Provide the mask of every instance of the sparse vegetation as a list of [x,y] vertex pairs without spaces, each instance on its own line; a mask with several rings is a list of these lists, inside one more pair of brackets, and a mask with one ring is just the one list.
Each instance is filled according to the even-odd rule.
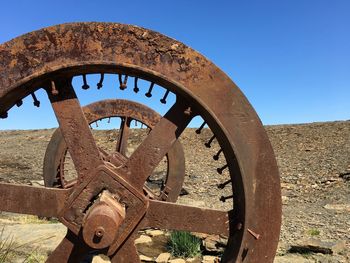
[[9,214],[5,216],[3,216],[0,218],[0,222],[3,224],[42,224],[53,223],[55,222],[51,222],[51,219],[49,220],[45,218],[39,218],[38,216],[32,215],[13,214]]
[[312,236],[318,236],[320,234],[320,230],[312,228],[313,229],[309,229],[308,234]]
[[44,255],[37,250],[35,250],[31,252],[24,261],[23,263],[39,263],[46,262],[44,261],[48,258],[46,257],[48,256]]
[[188,232],[182,231],[173,231],[170,235],[169,244],[168,242],[168,247],[171,253],[174,257],[180,257],[185,258],[194,257],[199,255],[201,251],[200,248],[201,244],[201,240],[197,237]]
[[16,245],[11,236],[4,237],[4,227],[3,227],[0,234],[0,263],[10,262],[12,257],[14,256],[14,248]]
[[[27,243],[22,244],[18,244],[13,238],[13,236],[9,235],[5,236],[4,231],[4,226],[0,233],[0,263],[7,263],[12,262],[16,259],[20,258],[24,259],[23,263],[40,263],[45,262],[47,256],[39,252],[39,247],[32,249],[28,251]],[[30,242],[32,246],[37,241],[35,240]]]

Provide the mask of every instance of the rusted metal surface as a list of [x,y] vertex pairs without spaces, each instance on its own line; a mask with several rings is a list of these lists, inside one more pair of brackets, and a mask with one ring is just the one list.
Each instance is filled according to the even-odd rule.
[[[145,125],[151,129],[158,123],[161,117],[158,113],[144,105],[134,102],[120,99],[118,100],[105,100],[96,102],[84,107],[83,110],[88,123],[92,123],[98,120],[113,117],[122,117],[122,121],[118,138],[116,138],[116,152],[120,153],[124,156],[111,156],[99,149],[101,154],[105,160],[110,160],[116,167],[120,166],[127,161],[125,152],[127,144],[129,126],[131,121],[135,120]],[[43,167],[45,186],[51,187],[53,186],[65,188],[71,187],[75,184],[75,180],[66,182],[64,175],[64,169],[63,164],[67,151],[67,147],[59,129],[57,129],[52,136],[46,151]],[[179,141],[175,141],[173,146],[166,154],[168,165],[166,177],[163,185],[160,190],[160,194],[155,196],[150,189],[148,193],[157,199],[175,202],[180,194],[185,175],[185,162],[183,149]]]
[[[229,229],[230,219],[233,220],[230,216],[230,212],[186,206],[170,203],[160,202],[156,200],[150,200],[148,210],[142,226],[146,227],[163,228],[173,230],[180,229],[185,231],[189,231],[201,233],[214,234],[222,235],[228,237],[229,235]],[[186,221],[182,219],[186,217]]]
[[[99,218],[92,227],[83,223],[89,219],[88,210],[94,202],[99,202],[99,197],[105,190],[118,197],[118,204],[126,206],[125,217],[112,233],[107,242],[108,247],[99,251],[110,256],[113,262],[139,262],[138,255],[133,241],[138,230],[145,226],[226,234],[230,237],[222,258],[222,262],[272,262],[277,247],[281,220],[281,207],[279,177],[276,163],[270,143],[260,121],[248,101],[232,81],[219,69],[200,54],[180,43],[155,32],[134,26],[106,23],[79,23],[55,26],[30,33],[0,45],[0,117],[7,118],[8,110],[41,86],[46,89],[60,125],[60,129],[70,152],[78,174],[78,183],[68,190],[44,188],[22,188],[0,184],[2,201],[0,210],[53,215],[58,213],[59,219],[69,229],[66,237],[49,258],[50,263],[58,259],[63,262],[79,262],[90,249],[86,244],[92,239],[81,237],[80,233],[85,231],[89,237],[104,225]],[[162,118],[155,123],[152,130],[145,140],[128,159],[124,156],[125,142],[121,139],[117,152],[104,162],[107,154],[97,148],[88,125],[88,114],[81,109],[70,82],[73,76],[82,75],[84,80],[83,89],[89,88],[85,75],[92,73],[104,74],[108,73],[119,74],[121,90],[126,89],[127,78],[135,77],[134,91],[138,93],[137,78],[150,81],[149,89],[145,96],[151,97],[154,84],[160,85],[176,95],[176,102]],[[144,193],[144,183],[157,165],[170,150],[193,117],[199,114],[213,131],[214,136],[205,146],[210,147],[214,138],[218,141],[227,162],[219,171],[228,170],[233,191],[234,205],[233,210],[225,213],[210,209],[202,209],[152,200]],[[26,201],[22,196],[27,192],[34,195]],[[53,207],[44,206],[43,202],[46,197],[50,200],[48,204]],[[128,124],[126,119],[123,133],[127,134]],[[112,221],[119,216],[108,215]],[[104,209],[95,212],[100,216]],[[165,95],[161,102],[167,102]],[[198,220],[204,223],[198,227]],[[123,165],[115,166],[116,161]],[[24,202],[22,207],[17,200]]]
[[74,90],[71,84],[71,79],[66,79],[61,81],[57,81],[57,84],[59,93],[56,95],[51,94],[51,91],[48,91],[48,95],[52,104],[52,107],[55,113],[60,126],[60,130],[70,151],[74,164],[78,174],[78,182],[80,183],[84,178],[89,176],[90,172],[102,163],[102,159],[100,155],[92,134]]
[[132,185],[138,189],[142,189],[145,181],[159,163],[177,140],[180,135],[195,115],[189,114],[189,115],[184,112],[188,107],[187,101],[177,101],[151,131],[147,137],[135,151],[121,168],[127,179]]
[[97,249],[102,249],[111,246],[113,242],[117,237],[116,235],[119,228],[125,218],[125,205],[119,203],[118,199],[121,198],[117,195],[114,195],[107,191],[103,191],[101,195],[97,201],[90,207],[86,213],[83,224],[82,223],[83,228],[82,233],[85,243],[92,248]]
[[64,202],[71,193],[73,191],[70,189],[53,189],[41,188],[25,185],[16,185],[4,183],[0,183],[0,211],[5,211],[17,213],[36,215],[40,216],[49,217],[57,217],[59,213],[64,206]]

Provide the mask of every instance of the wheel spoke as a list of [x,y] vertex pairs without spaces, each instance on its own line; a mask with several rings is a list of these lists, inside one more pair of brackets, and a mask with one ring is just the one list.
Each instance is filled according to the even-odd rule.
[[187,104],[182,101],[177,101],[151,131],[146,138],[130,157],[125,166],[129,169],[128,179],[131,184],[138,189],[142,189],[144,183],[153,171],[177,140],[194,116]]
[[126,156],[127,145],[127,141],[129,136],[129,131],[131,120],[131,119],[127,117],[123,117],[125,118],[122,118],[121,122],[117,144],[116,151],[120,153],[124,156]]
[[61,132],[63,136],[80,179],[84,177],[92,170],[102,163],[102,161],[97,147],[87,121],[71,84],[71,80],[65,79],[56,82],[58,94],[53,95],[49,91],[48,93],[54,112],[59,123]]
[[49,217],[57,217],[60,211],[63,207],[66,200],[71,192],[71,190],[63,189],[36,187],[25,185],[17,185],[4,183],[0,183],[0,211],[4,211],[24,214],[28,214]]
[[46,262],[49,263],[62,262],[73,263],[77,262],[81,262],[88,253],[90,249],[82,240],[79,240],[77,236],[69,230],[68,231],[65,237],[52,253],[51,253]]
[[142,223],[142,227],[151,227],[164,229],[188,231],[211,234],[221,234],[225,236],[229,236],[229,226],[233,221],[228,220],[232,217],[230,212],[186,206],[172,203],[153,200],[149,200],[149,207],[145,217]]

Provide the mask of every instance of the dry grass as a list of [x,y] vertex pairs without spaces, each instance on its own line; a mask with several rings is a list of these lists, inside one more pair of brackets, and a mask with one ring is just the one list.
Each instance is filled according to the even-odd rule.
[[51,221],[46,219],[42,219],[37,216],[31,215],[27,215],[13,214],[15,215],[7,216],[2,216],[2,218],[0,218],[0,223],[5,224],[44,224],[51,223]]
[[40,252],[40,246],[32,247],[38,242],[43,240],[41,239],[35,240],[28,242],[20,244],[10,235],[4,236],[4,231],[5,227],[2,227],[0,234],[0,263],[8,263],[13,262],[17,259],[22,259],[24,263],[41,263],[46,261],[47,255]]

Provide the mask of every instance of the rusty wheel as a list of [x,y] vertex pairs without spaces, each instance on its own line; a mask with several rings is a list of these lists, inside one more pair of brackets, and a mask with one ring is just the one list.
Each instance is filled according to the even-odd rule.
[[[104,150],[99,148],[104,160],[112,163],[117,167],[126,162],[128,139],[130,135],[130,127],[132,121],[136,121],[147,128],[148,133],[160,120],[161,116],[153,110],[139,103],[125,100],[104,100],[87,105],[83,109],[86,118],[90,126],[95,123],[104,119],[109,119],[113,117],[121,118],[118,137],[116,141],[115,151],[121,154],[108,153]],[[183,150],[181,144],[177,141],[168,153],[166,154],[167,168],[166,174],[157,174],[148,178],[144,187],[144,191],[150,198],[175,202],[180,194],[185,174],[185,163]],[[43,167],[43,171],[45,186],[49,187],[64,188],[71,188],[76,182],[76,175],[75,171],[65,171],[65,165],[69,161],[67,155],[67,147],[61,134],[58,128],[53,134],[46,150]],[[67,176],[66,173],[71,172]]]
[[[174,40],[152,31],[128,25],[100,23],[76,23],[56,26],[40,30],[15,39],[0,46],[0,116],[6,119],[8,110],[26,96],[43,87],[47,93],[78,175],[77,183],[72,188],[62,189],[0,184],[1,211],[6,211],[56,217],[69,229],[66,237],[50,256],[47,262],[78,262],[81,257],[93,249],[109,255],[113,262],[140,262],[133,240],[137,230],[148,227],[183,230],[213,234],[221,234],[229,237],[221,262],[272,262],[277,248],[281,219],[281,209],[279,175],[271,146],[260,120],[242,93],[226,75],[200,54]],[[134,78],[136,92],[138,78],[149,81],[150,85],[146,97],[151,96],[152,89],[155,84],[176,95],[176,101],[154,127],[147,137],[128,159],[116,153],[123,161],[119,167],[110,162],[105,162],[96,144],[71,82],[73,76],[91,74],[119,74],[120,89],[126,89],[126,79]],[[221,146],[220,154],[226,158],[227,164],[218,170],[219,174],[224,168],[229,174],[229,181],[220,183],[219,187],[231,189],[232,195],[219,199],[234,198],[234,204],[229,211],[223,211],[199,208],[150,199],[145,196],[143,191],[144,183],[158,164],[171,149],[191,120],[198,115],[202,117],[214,134],[207,146],[214,140]]]

